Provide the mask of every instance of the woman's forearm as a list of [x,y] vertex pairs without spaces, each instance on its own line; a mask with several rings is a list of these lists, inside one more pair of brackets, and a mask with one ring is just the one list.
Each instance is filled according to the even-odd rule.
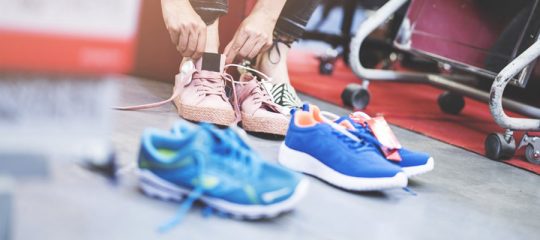
[[286,0],[258,0],[253,9],[251,13],[251,15],[258,15],[272,21],[273,23],[277,22],[277,21],[282,10],[286,2]]

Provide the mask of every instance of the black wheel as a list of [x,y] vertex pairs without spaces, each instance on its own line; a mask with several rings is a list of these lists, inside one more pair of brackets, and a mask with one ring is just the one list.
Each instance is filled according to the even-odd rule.
[[535,149],[533,145],[532,144],[528,144],[526,147],[525,152],[525,156],[527,160],[528,161],[534,164],[540,165],[540,149]]
[[345,106],[353,107],[355,109],[361,110],[365,108],[366,108],[369,103],[370,99],[370,95],[369,91],[358,84],[349,84],[343,91],[341,95],[341,97],[342,101]]
[[485,154],[488,158],[499,161],[509,159],[515,155],[516,145],[514,137],[511,137],[508,142],[505,138],[504,134],[500,133],[492,133],[487,136],[485,143]]
[[321,59],[319,65],[319,73],[322,75],[332,75],[332,74],[334,70],[334,61],[332,61]]
[[460,113],[464,107],[465,105],[464,97],[461,95],[447,91],[442,94],[438,97],[438,104],[441,110],[446,113],[456,115]]

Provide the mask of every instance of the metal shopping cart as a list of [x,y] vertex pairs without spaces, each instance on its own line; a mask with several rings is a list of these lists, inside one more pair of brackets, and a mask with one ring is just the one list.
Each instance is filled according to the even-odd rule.
[[[506,130],[502,133],[493,133],[488,135],[485,141],[485,152],[487,157],[495,160],[510,159],[518,148],[525,147],[527,160],[540,165],[540,138],[532,136],[528,132],[540,131],[540,108],[502,97],[503,93],[508,84],[523,88],[527,87],[529,79],[535,78],[536,59],[540,56],[540,11],[539,0],[411,0],[390,0],[362,23],[350,43],[349,63],[354,73],[363,80],[363,84],[347,88],[342,96],[348,96],[347,103],[363,107],[367,104],[367,98],[369,81],[377,80],[392,81],[403,81],[425,83],[447,90],[439,98],[438,104],[445,113],[458,114],[464,106],[463,96],[489,103],[491,113],[496,123]],[[388,70],[365,68],[360,61],[361,47],[368,35],[394,15],[399,10],[407,6],[407,13],[393,42],[396,51],[436,61],[441,68],[440,73],[399,72]],[[494,79],[489,92],[472,87],[471,83],[485,82],[485,79]],[[529,119],[509,117],[503,110],[506,109],[533,118]],[[514,131],[525,131],[524,136],[516,147]]]

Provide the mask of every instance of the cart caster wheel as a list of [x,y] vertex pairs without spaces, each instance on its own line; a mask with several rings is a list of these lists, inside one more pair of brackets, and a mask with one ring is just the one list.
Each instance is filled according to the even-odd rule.
[[490,158],[490,159],[499,161],[509,159],[514,156],[516,148],[515,140],[513,136],[507,141],[505,138],[504,134],[500,133],[492,133],[487,136],[485,143],[485,153],[486,157]]
[[332,74],[334,70],[334,63],[335,62],[331,61],[320,60],[319,67],[319,73],[322,75],[332,75]]
[[438,104],[441,110],[445,113],[456,115],[460,113],[464,107],[465,105],[464,97],[458,94],[446,91],[438,97]]
[[361,110],[365,108],[366,108],[369,103],[370,99],[370,94],[368,90],[363,87],[359,84],[349,84],[343,91],[341,95],[341,97],[342,101],[345,106],[352,107],[355,109]]
[[539,165],[540,165],[540,149],[535,149],[534,145],[530,144],[529,143],[526,147],[525,152],[525,156],[527,160],[528,161],[534,164]]

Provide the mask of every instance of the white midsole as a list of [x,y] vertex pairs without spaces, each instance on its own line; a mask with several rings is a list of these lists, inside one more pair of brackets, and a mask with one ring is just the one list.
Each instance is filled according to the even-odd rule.
[[434,169],[434,159],[431,157],[430,157],[427,162],[426,164],[418,166],[410,167],[403,167],[402,169],[408,177],[410,177],[422,174],[430,171]]
[[407,176],[401,172],[392,177],[374,178],[366,178],[349,176],[338,172],[322,163],[320,161],[306,153],[291,149],[283,143],[280,147],[279,155],[278,159],[279,163],[291,169],[312,175],[341,188],[356,191],[361,191],[378,190],[392,188],[399,188],[407,186]]
[[[250,217],[254,218],[263,217],[271,217],[283,212],[292,210],[305,195],[309,185],[309,181],[305,178],[300,181],[292,195],[287,199],[283,201],[268,205],[246,205],[233,203],[222,199],[205,196],[202,196],[200,199],[207,204],[216,209],[233,214],[233,215]],[[140,180],[139,185],[143,191],[166,198],[174,200],[180,200],[185,196],[189,194],[191,190],[180,187],[164,180],[160,178],[148,170],[139,170],[139,174]]]

